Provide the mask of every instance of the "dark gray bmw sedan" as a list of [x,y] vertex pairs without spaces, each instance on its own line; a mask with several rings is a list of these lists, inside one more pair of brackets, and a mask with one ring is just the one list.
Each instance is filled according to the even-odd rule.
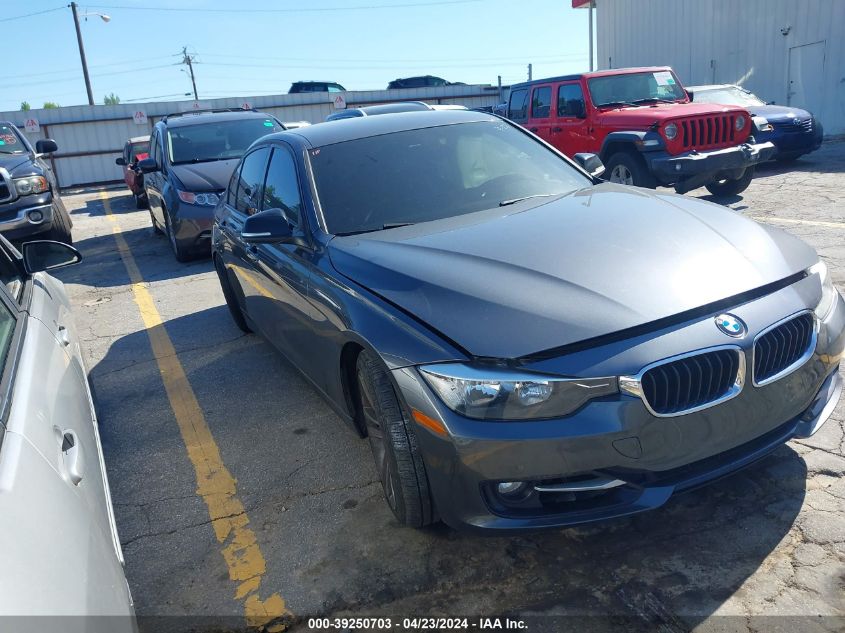
[[260,332],[308,378],[344,420],[369,441],[387,501],[400,522],[418,527],[439,519],[456,528],[498,530],[561,526],[625,515],[661,506],[673,493],[695,487],[752,463],[788,440],[813,435],[830,415],[843,390],[839,367],[845,345],[845,304],[813,249],[787,233],[757,224],[726,208],[695,199],[600,182],[544,142],[501,118],[469,110],[393,114],[336,121],[266,136],[254,144],[242,160],[214,213],[213,258],[232,317],[242,329]]

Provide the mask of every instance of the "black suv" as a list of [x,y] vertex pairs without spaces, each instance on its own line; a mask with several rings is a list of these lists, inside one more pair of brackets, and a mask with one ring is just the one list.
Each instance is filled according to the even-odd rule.
[[388,90],[393,89],[417,88],[428,87],[439,87],[453,85],[465,85],[461,82],[450,82],[442,78],[430,75],[396,79],[390,82],[387,87]]
[[293,83],[288,94],[319,92],[343,92],[346,90],[343,86],[336,82],[314,81],[299,81]]
[[38,140],[34,149],[13,123],[0,120],[0,231],[8,240],[21,241],[35,237],[54,240],[72,244],[72,222],[59,194],[58,184],[51,168],[40,156],[57,151],[56,142],[48,138]]
[[224,190],[239,159],[255,140],[267,134],[285,130],[284,126],[272,115],[252,110],[229,109],[185,112],[166,116],[156,123],[150,138],[150,156],[137,164],[145,175],[144,182],[153,228],[158,233],[166,233],[176,258],[181,263],[198,254],[210,255],[209,242],[214,209],[220,193]]

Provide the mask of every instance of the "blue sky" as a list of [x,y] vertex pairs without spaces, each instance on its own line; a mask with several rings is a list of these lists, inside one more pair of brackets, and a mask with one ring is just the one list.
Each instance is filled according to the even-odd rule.
[[[431,73],[453,81],[495,84],[500,73],[505,84],[526,79],[528,62],[534,63],[534,78],[588,69],[587,10],[573,10],[568,0],[408,0],[97,0],[80,4],[80,13],[105,13],[112,18],[107,24],[94,14],[82,20],[82,30],[96,104],[113,91],[125,102],[178,99],[192,88],[179,54],[184,45],[194,57],[199,98],[286,93],[293,80],[326,79],[340,82],[348,89],[383,89],[393,78]],[[0,110],[16,110],[24,99],[35,108],[50,100],[72,106],[87,103],[71,13],[62,0],[3,0],[4,84],[0,97]],[[42,11],[40,15],[14,20],[8,18]]]

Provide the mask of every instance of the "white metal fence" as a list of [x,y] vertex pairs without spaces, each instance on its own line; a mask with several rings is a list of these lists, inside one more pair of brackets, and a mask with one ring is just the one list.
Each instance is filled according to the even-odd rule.
[[[0,120],[10,121],[19,127],[33,145],[40,138],[53,138],[59,149],[50,159],[61,188],[122,181],[122,171],[113,160],[121,155],[125,141],[131,137],[148,135],[156,121],[166,114],[191,110],[198,106],[202,108],[237,108],[245,105],[273,114],[282,121],[296,121],[321,122],[335,110],[334,99],[340,94],[345,100],[347,107],[354,107],[401,101],[417,100],[435,104],[459,104],[471,108],[496,105],[501,100],[498,87],[489,85],[453,85],[414,89],[367,91],[350,91],[343,93],[310,93],[200,100],[197,104],[193,101],[157,102],[108,106],[75,106],[52,109],[0,112]],[[38,122],[38,130],[25,131],[28,118]],[[145,114],[136,121],[136,112]]]

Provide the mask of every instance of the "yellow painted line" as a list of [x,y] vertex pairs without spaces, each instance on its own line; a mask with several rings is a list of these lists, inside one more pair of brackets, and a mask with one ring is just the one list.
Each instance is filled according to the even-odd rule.
[[752,219],[763,222],[780,223],[814,226],[833,228],[845,229],[845,222],[833,222],[806,220],[783,218],[772,216],[751,216]]
[[[117,244],[119,253],[128,272],[135,301],[140,311],[165,388],[190,460],[195,470],[197,481],[197,493],[205,502],[217,540],[222,546],[222,554],[228,568],[230,579],[237,583],[233,598],[243,602],[245,617],[249,626],[261,627],[277,618],[291,615],[282,597],[276,592],[261,600],[260,584],[266,569],[265,561],[243,505],[237,495],[236,481],[223,462],[218,448],[152,297],[123,235],[118,220],[112,213],[109,199],[105,193],[100,193],[101,198]],[[274,625],[273,631],[283,630]]]

